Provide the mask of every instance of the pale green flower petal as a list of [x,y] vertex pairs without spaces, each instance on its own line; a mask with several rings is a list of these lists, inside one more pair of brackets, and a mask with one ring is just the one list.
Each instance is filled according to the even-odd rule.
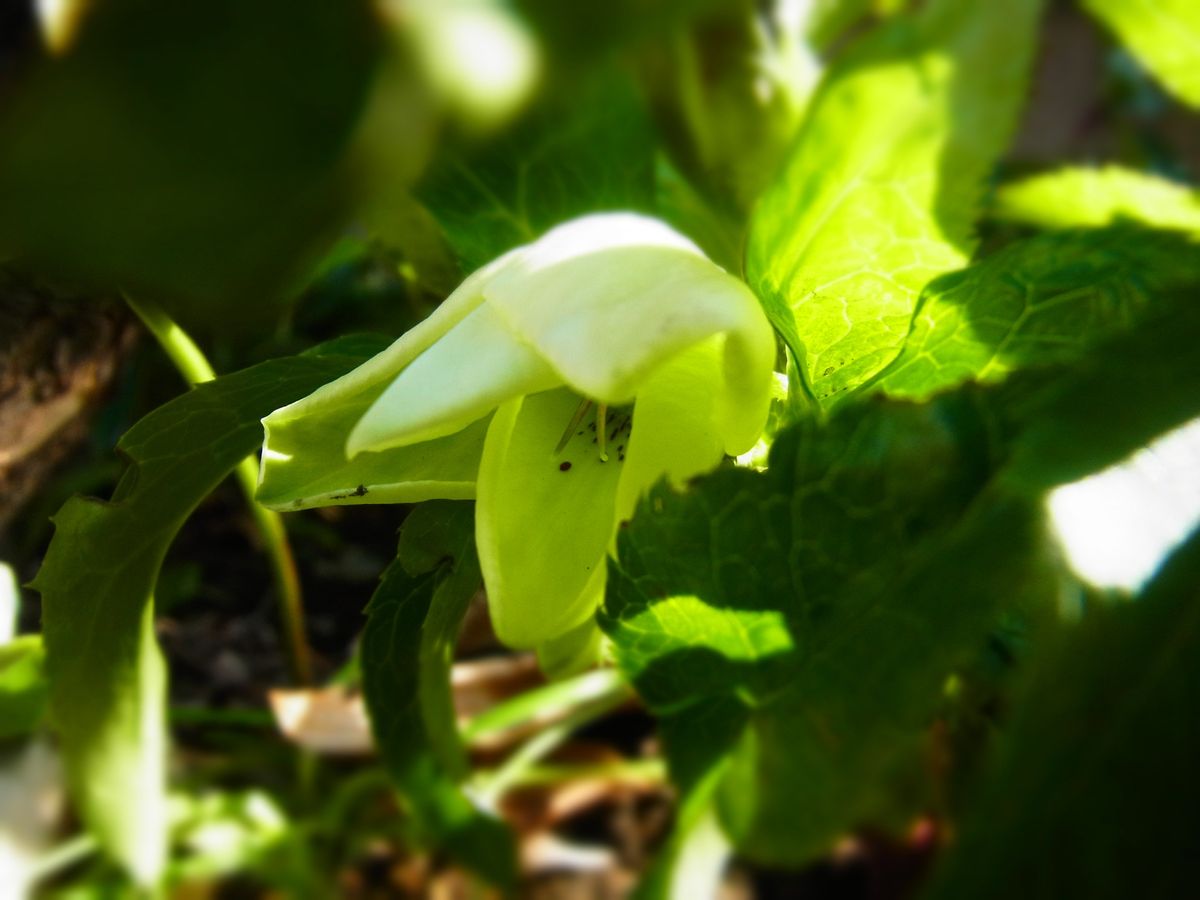
[[458,432],[431,442],[379,452],[364,453],[347,460],[342,439],[366,407],[361,403],[327,409],[315,415],[276,419],[268,435],[268,448],[264,451],[257,500],[270,508],[290,510],[341,504],[418,502],[430,499],[471,499],[475,493],[475,480],[489,419],[481,420]]
[[[566,678],[581,673],[596,664],[602,651],[602,633],[595,617],[590,617],[581,624],[564,633],[553,638],[537,647],[538,666],[545,677],[552,680]],[[603,580],[588,606],[593,609],[599,606],[603,599]]]
[[719,335],[685,351],[658,368],[642,386],[633,413],[633,427],[624,451],[625,459],[617,499],[617,516],[621,521],[632,517],[638,500],[645,491],[665,476],[678,483],[710,469],[720,462],[724,453],[718,399],[722,387],[721,366],[722,347]]
[[472,274],[426,319],[400,337],[384,351],[345,375],[325,385],[307,397],[273,412],[262,421],[269,433],[273,426],[338,409],[349,403],[357,403],[363,412],[383,392],[400,371],[483,303],[481,286],[519,250],[513,250]]
[[536,352],[513,337],[496,311],[487,302],[470,313],[404,369],[370,407],[350,433],[345,450],[350,458],[365,450],[377,451],[428,441],[449,435],[484,417],[507,399],[552,388],[562,382]]
[[602,592],[605,573],[605,554],[614,526],[614,506],[622,465],[613,454],[608,462],[601,462],[592,432],[585,424],[558,456],[554,451],[581,398],[566,389],[560,389],[506,402],[491,421],[479,470],[476,513],[477,545],[495,631],[503,643],[518,648],[535,648],[581,624],[591,615]]
[[758,361],[768,345],[770,361],[774,359],[774,338],[758,302],[745,285],[713,264],[696,247],[661,222],[631,213],[592,215],[560,226],[509,259],[482,287],[488,303],[500,311],[514,333],[540,353],[570,387],[584,395],[614,405],[630,402],[649,373],[664,360],[715,333],[728,333],[732,359]]

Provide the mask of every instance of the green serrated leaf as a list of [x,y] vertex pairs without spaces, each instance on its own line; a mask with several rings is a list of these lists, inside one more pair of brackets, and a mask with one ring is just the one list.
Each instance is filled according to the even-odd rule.
[[1117,463],[1158,436],[1200,415],[1200,308],[1193,288],[1163,298],[1153,316],[1132,330],[1108,340],[1074,364],[1018,374],[999,386],[991,404],[1002,413],[1013,445],[1005,477],[1031,491],[1070,482]]
[[1035,0],[1006,3],[961,3],[948,1],[929,4],[921,14],[897,18],[871,34],[827,72],[784,172],[762,197],[751,224],[746,265],[749,280],[798,361],[806,383],[818,400],[826,404],[863,383],[895,358],[906,335],[919,293],[932,278],[963,266],[974,247],[973,223],[984,180],[1010,134],[1023,96],[1041,4]]
[[1179,235],[1118,227],[1104,230],[1047,234],[1017,244],[965,270],[938,279],[924,291],[901,355],[882,373],[875,387],[893,396],[921,399],[971,379],[987,382],[999,380],[1014,369],[1067,361],[1081,356],[1090,347],[1153,312],[1165,296],[1186,286],[1200,286],[1200,246]]
[[615,644],[618,660],[650,707],[677,722],[715,705],[739,707],[746,726],[695,746],[666,732],[672,771],[686,783],[727,758],[732,761],[716,797],[723,823],[742,852],[775,864],[799,864],[826,849],[845,830],[863,821],[893,823],[924,796],[918,766],[913,785],[900,785],[894,774],[920,745],[922,723],[935,705],[939,685],[955,664],[983,641],[997,613],[1018,601],[1036,608],[1053,598],[1055,584],[1042,576],[1037,509],[1024,501],[987,492],[997,453],[987,437],[987,412],[970,394],[928,406],[880,405],[849,409],[824,426],[802,423],[777,439],[766,475],[727,470],[702,480],[686,495],[656,491],[619,539],[620,562],[612,564],[602,622]]
[[552,226],[582,213],[618,209],[652,210],[654,195],[654,147],[648,123],[630,84],[613,74],[575,87],[568,95],[553,95],[509,131],[473,153],[446,151],[418,188],[418,196],[443,227],[465,273],[474,271],[511,248],[528,243]]
[[1200,107],[1200,7],[1192,0],[1083,0],[1083,5],[1117,36],[1151,73],[1170,91],[1180,99],[1194,107]]
[[165,852],[165,668],[153,631],[153,593],[162,561],[174,537],[195,506],[263,441],[259,418],[361,364],[363,358],[318,352],[267,362],[199,386],[147,415],[123,436],[116,449],[131,462],[109,502],[77,497],[68,501],[54,518],[55,532],[33,586],[41,592],[51,714],[61,742],[73,799],[101,846],[146,885],[158,879]]
[[946,855],[925,896],[931,900],[955,898],[1086,898],[1177,897],[1191,893],[1200,824],[1200,782],[1194,774],[1200,751],[1200,607],[1195,600],[1200,577],[1200,536],[1179,549],[1137,602],[1115,608],[1099,606],[1042,649],[999,752],[963,821],[957,843]]
[[1069,167],[1028,177],[1002,186],[997,192],[990,211],[992,216],[1001,221],[1049,229],[1078,228],[1100,228],[1133,221],[1154,228],[1200,233],[1200,190],[1171,180],[1113,165],[1100,168]]
[[[712,799],[740,849],[773,862],[799,863],[857,824],[895,825],[930,802],[921,758],[922,730],[936,707],[940,680],[978,651],[1002,611],[1036,619],[1056,605],[1062,569],[1043,536],[1041,510],[1046,489],[1106,467],[1163,432],[1200,415],[1200,357],[1189,349],[1200,343],[1200,309],[1186,290],[1166,297],[1155,315],[1071,362],[1023,372],[997,386],[968,385],[918,406],[881,400],[838,410],[825,425],[803,420],[778,437],[765,475],[730,469],[693,482],[687,494],[656,490],[621,534],[601,620],[621,665],[661,721],[673,778],[689,803],[710,774],[726,766]],[[669,884],[680,839],[670,845],[653,884]],[[719,727],[688,729],[719,709],[726,711]]]
[[458,786],[468,769],[464,750],[458,736],[449,676],[457,634],[471,598],[483,583],[474,549],[473,504],[446,501],[422,504],[410,514],[402,529],[397,560],[388,568],[370,602],[360,651],[364,692],[375,736],[390,772],[425,837],[495,885],[510,891],[515,883],[515,851],[511,834],[499,821],[476,808]]

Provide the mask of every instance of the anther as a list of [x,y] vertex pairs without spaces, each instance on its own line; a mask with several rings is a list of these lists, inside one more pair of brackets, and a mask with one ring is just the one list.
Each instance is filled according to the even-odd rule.
[[[573,415],[567,427],[563,433],[554,451],[555,456],[559,455],[569,442],[573,432],[579,426],[591,405],[593,401],[585,398],[580,403]],[[603,412],[604,408],[602,404],[600,408]]]
[[608,455],[606,449],[606,429],[607,405],[603,403],[599,403],[597,411],[596,428],[598,437],[599,457],[601,462],[608,462]]

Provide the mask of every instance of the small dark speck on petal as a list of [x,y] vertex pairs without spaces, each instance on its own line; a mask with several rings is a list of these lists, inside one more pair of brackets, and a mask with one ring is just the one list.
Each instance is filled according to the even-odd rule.
[[572,465],[571,461],[563,461],[559,466],[559,470],[565,472],[571,469]]

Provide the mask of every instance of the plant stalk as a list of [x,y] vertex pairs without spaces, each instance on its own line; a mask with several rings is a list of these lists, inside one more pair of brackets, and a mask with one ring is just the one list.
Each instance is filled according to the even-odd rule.
[[[240,462],[234,472],[267,552],[285,634],[293,676],[301,684],[312,684],[312,667],[311,656],[305,635],[305,620],[298,574],[281,516],[259,504],[255,498],[258,476],[258,460],[253,455]],[[180,374],[192,386],[216,379],[216,375],[204,354],[187,333],[158,306],[145,300],[125,295],[126,302],[152,334]]]

